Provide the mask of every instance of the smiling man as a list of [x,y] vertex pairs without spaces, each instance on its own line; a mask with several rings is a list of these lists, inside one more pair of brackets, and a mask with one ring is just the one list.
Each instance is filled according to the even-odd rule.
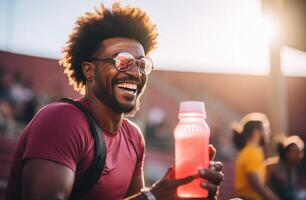
[[97,125],[101,129],[106,147],[106,161],[101,174],[99,174],[98,179],[87,191],[76,198],[75,193],[77,183],[88,171],[95,158],[95,142],[88,122],[83,112],[70,103],[64,102],[53,103],[43,108],[26,127],[21,137],[12,168],[8,185],[6,199],[11,200],[23,199],[27,200],[48,199],[52,200],[73,199],[107,200],[118,199],[177,199],[175,192],[178,186],[189,182],[198,177],[209,179],[208,183],[203,184],[203,188],[209,190],[209,199],[214,199],[217,193],[218,187],[223,178],[221,170],[223,164],[216,162],[211,164],[212,168],[200,170],[198,175],[191,175],[183,179],[177,180],[173,179],[173,168],[170,168],[164,178],[152,187],[144,190],[143,167],[145,147],[143,137],[139,128],[124,116],[137,111],[140,97],[145,88],[148,77],[153,68],[153,62],[147,56],[156,46],[157,31],[155,26],[141,9],[133,7],[123,7],[116,2],[110,10],[103,6],[79,18],[63,52],[63,57],[60,62],[64,68],[70,82],[76,90],[85,95],[76,101],[85,107],[92,115]]

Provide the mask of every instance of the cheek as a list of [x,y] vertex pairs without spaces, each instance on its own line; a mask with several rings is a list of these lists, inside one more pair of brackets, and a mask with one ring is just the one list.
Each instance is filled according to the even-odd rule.
[[142,81],[142,86],[144,87],[146,84],[148,79],[147,75],[142,75],[141,79]]
[[288,156],[289,160],[293,162],[298,162],[300,160],[301,156],[299,153],[290,153]]
[[147,80],[148,79],[142,79],[142,85],[138,92],[138,95],[141,95],[144,91],[146,86]]
[[112,80],[114,76],[115,75],[108,70],[98,70],[95,74],[95,86],[101,89],[102,88],[106,89],[110,89],[112,86]]
[[99,76],[95,76],[93,84],[93,89],[96,95],[101,96],[101,95],[104,96],[107,94],[108,94],[109,87],[105,80],[106,79],[101,79],[101,77]]

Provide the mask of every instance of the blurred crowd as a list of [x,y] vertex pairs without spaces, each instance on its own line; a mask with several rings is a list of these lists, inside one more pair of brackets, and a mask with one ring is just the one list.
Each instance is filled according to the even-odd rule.
[[240,122],[235,122],[232,124],[233,132],[233,141],[238,151],[235,161],[235,187],[237,194],[243,199],[249,200],[247,199],[290,200],[302,200],[306,199],[304,187],[299,188],[298,185],[297,167],[303,158],[304,154],[304,143],[300,137],[295,135],[289,137],[287,136],[278,137],[277,148],[277,155],[267,159],[266,150],[267,147],[273,145],[270,141],[271,136],[270,123],[266,115],[262,113],[249,113],[240,120]]
[[41,107],[54,100],[55,97],[42,93],[38,93],[33,90],[32,84],[31,80],[18,71],[13,72],[5,68],[0,66],[0,134],[9,137],[13,137],[19,134],[28,122],[32,119],[35,114]]

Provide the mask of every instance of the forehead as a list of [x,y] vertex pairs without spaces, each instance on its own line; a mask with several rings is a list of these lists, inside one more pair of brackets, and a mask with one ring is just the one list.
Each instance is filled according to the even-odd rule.
[[293,143],[289,145],[288,148],[288,152],[299,152],[300,151],[297,145]]
[[101,51],[97,52],[101,55],[102,54],[103,56],[112,57],[116,56],[118,53],[123,52],[127,52],[131,53],[134,57],[139,58],[137,57],[142,57],[145,55],[143,47],[138,41],[133,39],[125,38],[117,37],[119,38],[109,38],[102,41],[102,44]]

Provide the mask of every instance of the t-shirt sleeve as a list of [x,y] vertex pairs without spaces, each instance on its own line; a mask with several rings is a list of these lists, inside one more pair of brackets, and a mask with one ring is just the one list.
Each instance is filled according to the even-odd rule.
[[257,172],[261,171],[261,169],[264,163],[262,152],[260,149],[254,148],[250,148],[252,149],[249,149],[247,154],[245,154],[245,163],[244,168],[245,166],[245,170],[248,174],[248,172]]
[[56,162],[71,168],[75,172],[78,161],[81,159],[82,152],[84,152],[84,133],[82,136],[83,129],[81,124],[85,122],[82,119],[82,113],[71,105],[65,105],[62,103],[59,105],[52,105],[48,106],[39,112],[30,125],[26,133],[29,134],[24,153],[23,160],[34,158],[44,159]]

